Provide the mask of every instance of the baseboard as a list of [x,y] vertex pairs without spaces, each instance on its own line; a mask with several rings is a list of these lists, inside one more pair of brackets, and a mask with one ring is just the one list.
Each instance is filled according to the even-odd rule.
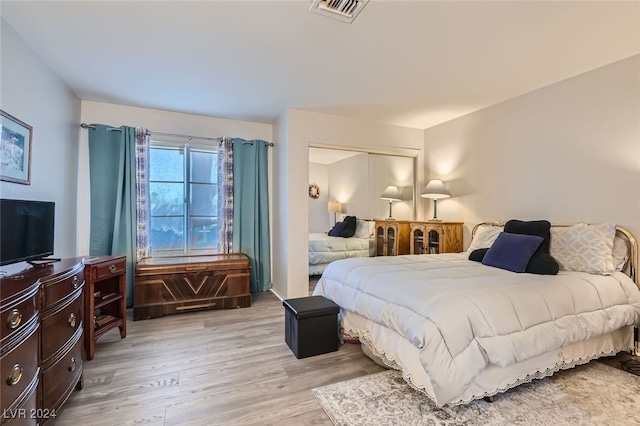
[[276,297],[282,301],[286,299],[280,295],[274,288],[272,288],[268,291],[271,291]]

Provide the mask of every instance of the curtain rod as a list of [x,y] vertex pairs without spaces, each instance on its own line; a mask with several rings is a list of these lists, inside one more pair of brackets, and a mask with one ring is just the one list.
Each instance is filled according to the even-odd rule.
[[[215,138],[196,136],[178,134],[158,132],[148,131],[149,134],[154,135],[175,137],[188,138],[188,140],[196,139],[213,141],[223,142],[219,138]],[[86,129],[91,129],[95,130],[96,129],[95,125],[89,125],[85,123],[81,123],[80,127]],[[122,129],[109,127],[107,131],[119,131]],[[274,143],[265,141],[265,144],[273,148]],[[244,141],[243,144],[249,144],[253,145],[253,141]]]

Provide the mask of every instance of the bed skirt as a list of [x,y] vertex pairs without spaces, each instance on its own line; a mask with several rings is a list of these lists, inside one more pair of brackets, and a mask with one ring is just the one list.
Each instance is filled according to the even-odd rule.
[[342,326],[351,334],[358,335],[362,344],[367,346],[362,351],[377,363],[401,371],[405,381],[415,389],[427,395],[439,406],[464,404],[474,400],[497,394],[524,383],[549,376],[557,371],[574,367],[600,357],[614,355],[621,351],[630,351],[633,347],[633,326],[627,326],[610,333],[584,341],[571,344],[567,346],[506,367],[501,367],[491,364],[486,367],[461,394],[446,401],[438,401],[434,394],[431,382],[420,361],[419,349],[393,331],[372,321],[351,312],[341,310]]

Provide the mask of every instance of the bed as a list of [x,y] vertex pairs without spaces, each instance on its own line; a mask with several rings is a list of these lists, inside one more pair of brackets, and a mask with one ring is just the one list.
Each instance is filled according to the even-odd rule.
[[309,275],[321,275],[327,266],[331,263],[335,261],[344,259],[368,257],[373,256],[375,248],[373,236],[374,223],[373,221],[357,219],[357,223],[356,234],[352,237],[346,238],[329,236],[324,233],[309,233]]
[[[346,259],[329,265],[314,290],[314,295],[323,295],[341,306],[340,318],[343,328],[350,334],[358,337],[363,345],[363,351],[385,365],[402,371],[404,379],[414,388],[426,394],[438,405],[455,405],[494,395],[533,379],[546,377],[561,369],[566,369],[598,357],[634,349],[634,325],[640,324],[640,293],[636,281],[637,243],[630,233],[614,226],[616,247],[624,247],[624,254],[610,254],[606,260],[616,267],[608,275],[561,269],[557,275],[542,275],[512,272],[468,260],[469,253]],[[573,259],[565,253],[563,259]],[[566,268],[576,269],[566,262]],[[472,246],[478,241],[474,235]]]

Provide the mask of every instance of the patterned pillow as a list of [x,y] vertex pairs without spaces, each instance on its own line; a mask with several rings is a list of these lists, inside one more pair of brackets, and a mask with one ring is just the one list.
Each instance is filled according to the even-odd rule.
[[469,253],[475,250],[485,248],[490,248],[500,233],[503,232],[504,228],[503,226],[486,225],[480,225],[477,229],[472,241],[467,251]]
[[568,227],[552,227],[550,253],[557,261],[561,269],[604,275],[610,275],[614,270],[612,252],[615,233],[615,224],[611,223],[593,224],[579,224]]

